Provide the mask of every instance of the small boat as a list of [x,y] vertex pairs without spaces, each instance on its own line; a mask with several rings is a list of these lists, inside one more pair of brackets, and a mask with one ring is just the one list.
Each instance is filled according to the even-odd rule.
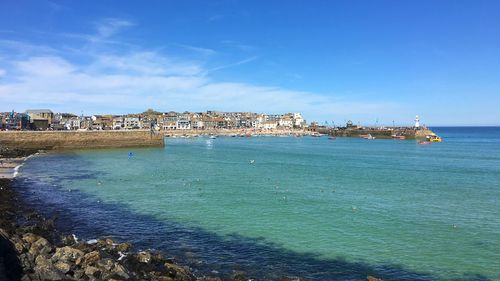
[[436,135],[431,135],[427,137],[428,141],[433,142],[442,142],[442,138]]
[[216,135],[213,135],[209,136],[209,139],[215,139],[218,137]]
[[332,140],[336,140],[336,137],[330,137],[327,139]]
[[421,145],[428,145],[432,144],[432,142],[426,141],[419,141],[418,144]]
[[367,135],[361,135],[362,138],[370,140],[374,140],[376,138],[374,137],[370,134]]

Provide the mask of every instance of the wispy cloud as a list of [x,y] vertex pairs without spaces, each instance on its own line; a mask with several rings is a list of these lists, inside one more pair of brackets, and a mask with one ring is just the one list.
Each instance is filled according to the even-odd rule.
[[[233,63],[213,68],[206,67],[206,61],[196,61],[186,57],[182,58],[136,46],[128,48],[125,41],[122,48],[106,48],[106,43],[91,40],[95,38],[110,38],[125,28],[133,26],[130,21],[115,19],[106,19],[97,26],[95,34],[82,34],[89,45],[83,46],[72,46],[74,51],[69,52],[61,47],[49,46],[37,46],[15,41],[0,41],[0,51],[10,48],[12,54],[0,60],[0,110],[9,110],[13,107],[20,110],[32,107],[50,107],[57,111],[87,112],[91,110],[95,113],[121,113],[141,110],[152,107],[161,110],[200,110],[215,109],[237,111],[251,111],[275,113],[297,111],[303,112],[307,118],[322,119],[333,114],[381,114],[388,110],[394,110],[398,106],[388,103],[357,102],[309,92],[237,82],[215,81],[210,74],[215,71],[235,67],[255,61],[258,57],[252,56]],[[15,55],[12,46],[23,46],[23,56]],[[195,51],[211,53],[210,49],[187,46]]]
[[182,44],[175,44],[175,45],[191,51],[193,51],[203,55],[210,56],[217,54],[217,53],[215,50],[208,48],[193,46]]
[[216,71],[233,67],[245,64],[253,61],[257,59],[259,57],[255,56],[253,56],[236,62],[234,63],[220,66],[210,69],[209,69],[207,73],[215,72]]
[[125,28],[127,28],[135,25],[134,23],[128,20],[113,18],[109,18],[99,21],[96,25],[96,27],[99,37],[103,38],[107,38],[112,36],[114,35]]

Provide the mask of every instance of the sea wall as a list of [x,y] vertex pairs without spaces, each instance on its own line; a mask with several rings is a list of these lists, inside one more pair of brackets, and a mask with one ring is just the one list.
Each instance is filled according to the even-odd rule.
[[370,134],[375,137],[381,139],[389,139],[393,137],[391,135],[404,136],[408,139],[425,139],[427,135],[435,134],[431,130],[427,129],[422,129],[416,130],[412,128],[403,128],[401,129],[390,130],[384,129],[345,129],[341,130],[321,129],[316,130],[318,132],[335,136],[350,137],[358,137]]
[[153,134],[148,130],[135,130],[133,131],[45,131],[41,132],[27,131],[12,131],[0,132],[0,148],[15,149],[41,149],[45,150],[54,149],[70,149],[93,148],[109,148],[132,147],[160,147],[164,146],[164,138],[162,134]]

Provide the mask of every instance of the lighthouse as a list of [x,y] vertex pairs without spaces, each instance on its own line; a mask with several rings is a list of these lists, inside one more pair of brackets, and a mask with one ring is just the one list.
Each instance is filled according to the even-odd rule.
[[415,123],[414,127],[417,129],[421,128],[420,127],[420,122],[419,117],[417,114],[415,118]]

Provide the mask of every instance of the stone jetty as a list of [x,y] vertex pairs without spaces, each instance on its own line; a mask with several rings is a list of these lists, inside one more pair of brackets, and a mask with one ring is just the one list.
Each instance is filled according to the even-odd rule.
[[164,135],[147,130],[137,130],[109,131],[102,131],[6,131],[0,132],[0,147],[5,148],[29,150],[73,149],[96,148],[144,147],[160,147],[164,146]]

